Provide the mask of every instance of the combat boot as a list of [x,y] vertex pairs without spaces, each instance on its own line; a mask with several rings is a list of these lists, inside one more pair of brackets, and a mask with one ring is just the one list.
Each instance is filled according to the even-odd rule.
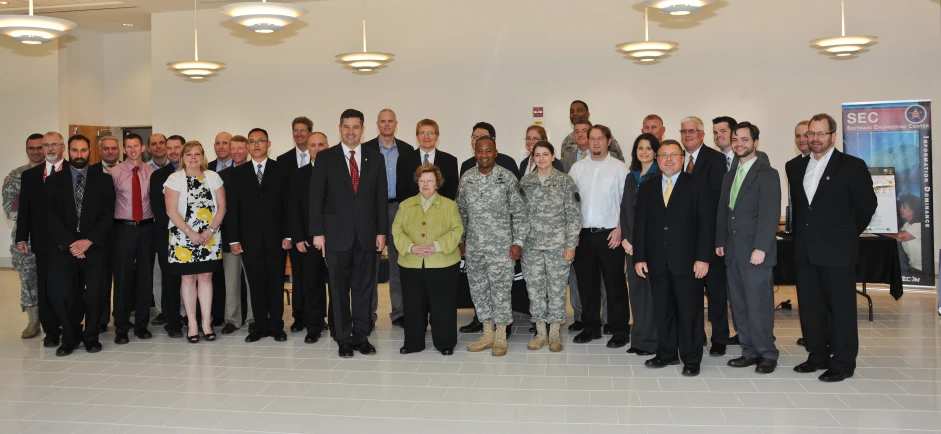
[[484,350],[493,348],[494,344],[494,326],[493,322],[488,320],[483,323],[483,334],[478,340],[468,345],[466,349],[470,352],[479,352]]
[[492,347],[492,355],[497,357],[504,356],[507,352],[506,329],[506,325],[497,324],[496,326],[495,335]]
[[560,334],[560,324],[556,323],[552,323],[549,327],[549,352],[558,352],[562,351],[563,347],[561,343]]
[[538,350],[545,346],[547,342],[546,329],[546,323],[542,321],[536,321],[536,334],[526,347],[530,350]]
[[36,337],[40,332],[40,325],[39,318],[38,307],[31,307],[27,309],[28,319],[28,324],[22,332],[21,337],[23,339],[30,339]]

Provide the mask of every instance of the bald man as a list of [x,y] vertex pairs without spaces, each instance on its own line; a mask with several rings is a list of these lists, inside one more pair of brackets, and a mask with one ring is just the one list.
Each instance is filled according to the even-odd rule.
[[232,138],[231,134],[223,131],[216,135],[214,141],[214,150],[217,158],[208,164],[208,169],[219,173],[222,170],[233,166],[233,159],[231,153],[230,142]]

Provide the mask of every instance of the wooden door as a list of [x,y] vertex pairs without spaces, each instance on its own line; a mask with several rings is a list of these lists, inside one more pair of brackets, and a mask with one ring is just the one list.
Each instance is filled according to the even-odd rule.
[[[100,150],[98,144],[98,140],[102,137],[111,135],[111,127],[103,126],[69,125],[69,135],[82,134],[90,140],[90,155],[88,163],[90,165],[95,164],[101,161]],[[65,158],[68,159],[68,152],[66,148]],[[121,144],[119,141],[119,147]]]

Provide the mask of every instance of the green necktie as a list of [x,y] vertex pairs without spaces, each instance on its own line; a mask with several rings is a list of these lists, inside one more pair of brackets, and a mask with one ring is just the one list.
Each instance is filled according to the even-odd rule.
[[745,168],[742,164],[737,168],[737,172],[732,185],[729,207],[730,209],[734,209],[739,191],[743,182],[745,175]]

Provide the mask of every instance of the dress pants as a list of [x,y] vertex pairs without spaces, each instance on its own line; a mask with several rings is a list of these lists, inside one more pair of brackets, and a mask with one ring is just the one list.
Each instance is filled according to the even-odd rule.
[[418,268],[401,268],[404,309],[405,332],[404,347],[414,352],[425,350],[425,338],[430,312],[433,346],[439,350],[453,349],[457,342],[457,293],[460,269],[460,263],[442,268]]
[[625,255],[619,244],[615,249],[609,248],[607,238],[612,230],[608,229],[593,233],[588,229],[582,229],[577,247],[574,265],[579,285],[579,294],[583,306],[582,319],[586,330],[598,334],[602,334],[601,304],[601,281],[605,283],[607,295],[607,304],[609,308],[609,323],[613,335],[629,339],[630,309],[629,296],[624,271]]
[[48,288],[49,284],[50,268],[49,260],[51,253],[36,254],[36,264],[38,287],[38,304],[40,321],[43,331],[47,336],[54,337],[60,336],[62,332],[60,323],[50,302]]
[[[394,321],[403,316],[403,293],[399,267],[398,262],[398,252],[395,246],[393,237],[391,231],[387,238],[387,249],[390,274],[389,281],[389,291],[391,307],[390,319]],[[373,295],[372,306],[372,320],[377,321],[378,297],[378,281],[379,263],[382,255],[377,255],[376,260],[376,280],[374,284],[375,289]],[[399,202],[390,202],[388,205],[389,227],[391,227],[399,208]]]
[[714,254],[709,264],[709,271],[703,280],[705,284],[706,291],[706,295],[708,302],[708,319],[712,326],[711,337],[712,344],[728,344],[730,335],[728,314],[729,310],[728,293],[726,269],[724,258]]
[[[326,255],[326,263],[328,268],[331,309],[329,313],[330,323],[336,333],[335,342],[355,345],[365,342],[370,332],[371,320],[371,307],[375,276],[375,250],[364,250],[355,239],[349,250],[341,251],[327,250]],[[326,245],[330,246],[329,239]]]
[[[164,328],[168,330],[178,331],[182,331],[182,315],[180,314],[181,298],[181,288],[182,276],[178,275],[173,275],[168,273],[168,263],[169,247],[168,242],[162,240],[168,240],[168,231],[155,228],[154,232],[158,234],[155,237],[155,246],[158,268],[155,276],[159,274],[161,305],[168,307],[162,312],[167,323]],[[154,282],[158,281],[155,277]],[[154,294],[158,293],[155,289]]]
[[[243,322],[242,313],[242,303],[241,290],[244,272],[243,262],[241,256],[230,253],[223,252],[223,271],[225,278],[225,310],[224,314],[225,322],[232,324],[237,327],[241,326]],[[245,324],[251,324],[254,320],[250,301],[246,305],[246,313]],[[251,291],[250,286],[246,284],[246,289],[248,292],[248,301],[251,300]]]
[[[856,306],[855,278],[856,274],[856,266],[842,267],[821,267],[806,263],[797,263],[798,302],[801,326],[806,348],[810,354],[808,360],[815,363],[829,363],[831,368],[837,370],[846,375],[852,375],[855,371],[859,345]],[[830,349],[826,348],[828,333],[830,338]]]
[[679,357],[685,364],[701,364],[705,338],[702,301],[702,279],[696,279],[694,275],[677,275],[667,270],[658,275],[647,274],[653,294],[657,325],[658,340],[657,357],[665,361],[677,360],[677,350],[679,350]]
[[112,251],[107,259],[106,268],[106,279],[109,281],[100,297],[101,305],[99,323],[101,325],[106,325],[111,322],[112,312],[112,288],[114,272],[112,265],[113,249],[113,240],[111,243]]
[[[571,265],[568,279],[570,294],[570,303],[572,307],[575,321],[582,321],[582,305],[578,289],[578,282],[574,262]],[[606,289],[603,279],[601,282],[601,294],[602,316],[602,322],[607,325],[608,322],[608,311]]]
[[[107,280],[104,258],[99,262],[93,262],[86,259],[79,259],[67,253],[53,252],[50,256],[51,265],[48,286],[50,303],[57,319],[62,325],[61,344],[66,345],[75,345],[84,341],[89,342],[98,340],[99,331],[95,324],[85,327],[83,335],[81,324],[87,306],[87,318],[96,319],[100,317],[100,297],[104,290]],[[81,287],[76,284],[80,276],[84,276],[85,287]]]
[[[152,286],[153,281],[150,262],[153,257],[153,238],[152,231],[154,227],[153,223],[140,226],[130,226],[116,222],[112,229],[111,241],[113,254],[111,260],[114,276],[113,310],[115,333],[128,333],[130,329],[130,311],[135,311],[134,329],[138,331],[146,329],[150,319],[150,307],[152,296]],[[136,291],[136,297],[132,297],[132,291]],[[139,264],[135,274],[135,264]],[[134,305],[130,305],[133,299]]]
[[284,328],[283,316],[284,312],[284,273],[286,262],[286,252],[280,248],[276,250],[269,250],[262,248],[261,251],[250,252],[243,249],[242,257],[248,282],[252,290],[250,294],[252,309],[257,331],[271,333],[282,332]]
[[225,289],[225,283],[226,285],[224,270],[213,272],[212,283],[214,289],[211,304],[211,315],[213,319],[223,320],[225,317],[225,312],[227,292]]
[[298,252],[300,258],[297,264],[303,274],[304,287],[294,286],[295,300],[297,294],[301,294],[305,300],[303,318],[308,334],[319,335],[323,330],[325,318],[327,314],[327,297],[326,290],[327,270],[322,252],[311,246],[306,253]]
[[290,258],[292,269],[291,268],[292,285],[291,298],[292,318],[296,321],[300,321],[304,324],[305,302],[304,293],[303,289],[306,284],[305,279],[305,274],[302,269],[303,265],[302,253],[295,248],[297,247],[293,247],[287,252]]
[[162,294],[163,286],[163,278],[164,274],[161,270],[161,264],[166,263],[166,261],[162,262],[159,259],[162,253],[162,249],[168,248],[166,245],[160,246],[160,244],[155,242],[154,245],[157,259],[154,263],[153,274],[152,272],[153,280],[152,287],[153,291],[154,309],[156,314],[162,313],[162,306],[163,298]]
[[658,338],[655,306],[649,278],[642,278],[635,272],[633,255],[626,255],[627,273],[630,303],[633,319],[631,330],[631,347],[653,353],[657,352],[658,344]]
[[743,356],[750,358],[758,357],[773,360],[778,360],[779,352],[776,348],[773,337],[774,311],[775,305],[774,301],[773,266],[757,267],[750,266],[747,258],[744,263],[732,253],[730,249],[725,252],[731,257],[731,264],[727,269],[728,285],[733,312],[737,312],[739,317],[739,326],[738,333]]

